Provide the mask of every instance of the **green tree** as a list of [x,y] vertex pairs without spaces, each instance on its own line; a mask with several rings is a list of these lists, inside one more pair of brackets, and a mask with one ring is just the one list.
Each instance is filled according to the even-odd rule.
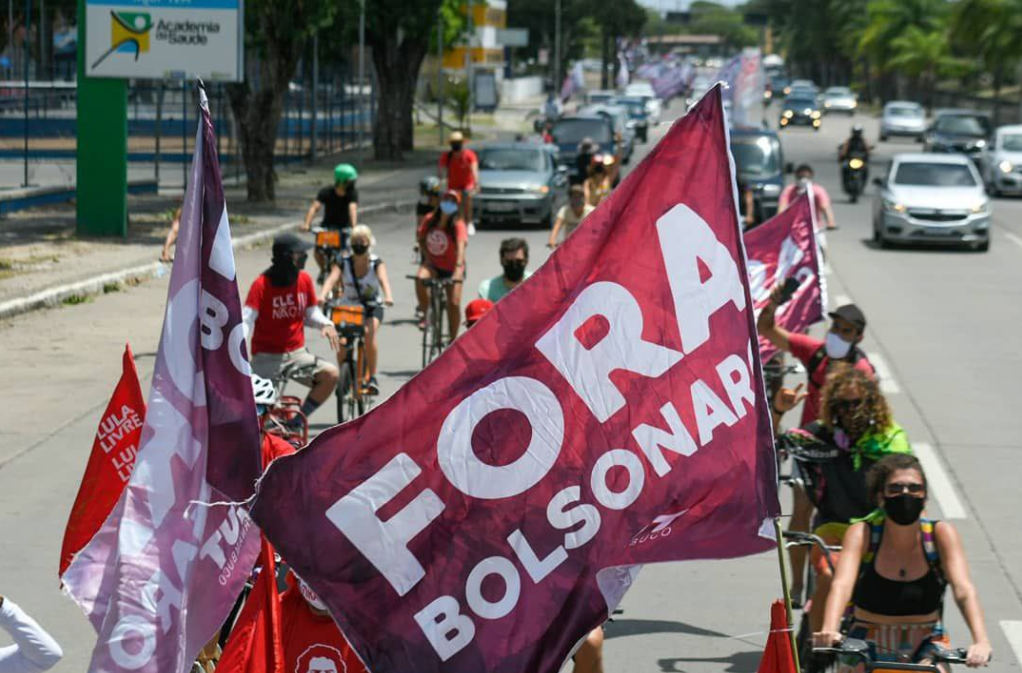
[[613,69],[618,62],[615,48],[617,38],[639,36],[647,18],[645,10],[634,0],[591,0],[591,15],[600,29],[602,58],[601,86],[605,89],[609,87]]
[[913,79],[916,85],[916,93],[925,97],[928,108],[932,109],[932,95],[940,74],[955,71],[963,66],[961,61],[951,56],[950,44],[948,32],[943,26],[932,28],[924,28],[917,25],[911,25],[900,35],[893,39],[890,46],[893,54],[886,64],[887,67],[901,72]]
[[[550,74],[554,73],[555,17],[556,3],[552,0],[508,0],[507,9],[507,25],[529,30],[529,45],[518,53],[520,57],[535,58],[540,48],[547,49],[550,57]],[[592,6],[591,0],[561,0],[561,57],[560,72],[563,76],[567,72],[569,62],[582,57],[584,41],[592,36],[590,13]],[[556,87],[560,87],[560,82],[554,83]]]
[[337,9],[336,3],[330,0],[305,0],[298,4],[286,0],[248,0],[245,9],[247,57],[247,71],[244,81],[227,86],[229,101],[237,123],[247,177],[247,195],[249,201],[259,202],[275,200],[274,152],[285,96],[307,42],[312,35],[333,25]]
[[999,123],[1001,90],[1010,74],[1016,70],[1022,57],[1022,0],[959,0],[953,10],[950,33],[952,44],[965,55],[975,58],[992,77],[994,100],[994,124]]
[[[950,6],[947,0],[869,0],[866,9],[867,20],[859,41],[859,53],[869,59],[871,64],[879,74],[891,73],[898,74],[892,65],[895,61],[896,53],[894,42],[914,26],[926,32],[943,30]],[[894,83],[897,97],[903,96],[904,80],[897,77]]]

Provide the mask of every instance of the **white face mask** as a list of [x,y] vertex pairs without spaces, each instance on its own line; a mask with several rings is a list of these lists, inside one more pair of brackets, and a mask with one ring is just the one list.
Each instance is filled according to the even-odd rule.
[[454,202],[448,201],[443,201],[440,205],[441,212],[447,215],[452,215],[458,211],[458,204]]
[[322,611],[326,611],[327,607],[311,589],[299,578],[298,583],[300,592],[309,605],[315,609]]
[[798,178],[798,189],[801,191],[805,191],[812,182],[811,178]]
[[828,357],[832,359],[842,359],[846,357],[851,350],[852,344],[844,340],[837,334],[831,331],[827,333],[825,343],[825,350]]

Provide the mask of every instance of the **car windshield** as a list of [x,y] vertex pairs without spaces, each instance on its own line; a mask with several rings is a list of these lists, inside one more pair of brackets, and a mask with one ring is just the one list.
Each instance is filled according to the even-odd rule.
[[946,115],[939,118],[935,127],[936,131],[946,133],[981,136],[986,134],[984,123],[978,117],[963,115]]
[[609,101],[613,96],[610,94],[590,94],[587,99],[592,103],[604,103]]
[[627,109],[631,117],[639,117],[644,116],[645,110],[645,104],[643,100],[638,98],[620,98],[613,101],[614,104],[623,107]]
[[901,117],[922,118],[924,113],[921,107],[909,106],[892,106],[887,109],[887,115],[893,117]]
[[738,172],[742,178],[764,177],[775,175],[780,172],[780,145],[777,139],[766,136],[761,136],[757,138],[733,138],[731,147]]
[[899,164],[894,179],[894,184],[901,185],[936,187],[976,187],[976,182],[968,166],[960,164],[911,162]]
[[785,107],[792,109],[812,108],[816,106],[816,101],[814,100],[803,98],[790,98],[785,101]]
[[558,144],[578,144],[587,137],[598,143],[609,143],[611,139],[611,128],[608,122],[592,119],[562,119],[555,124],[551,133]]
[[853,95],[850,89],[841,87],[834,87],[827,90],[824,95],[834,97],[841,97]]
[[546,158],[541,150],[535,150],[504,148],[481,149],[479,156],[480,170],[543,172],[546,168]]
[[1007,151],[1022,152],[1022,134],[1011,134],[1002,136],[1001,145],[1001,149]]

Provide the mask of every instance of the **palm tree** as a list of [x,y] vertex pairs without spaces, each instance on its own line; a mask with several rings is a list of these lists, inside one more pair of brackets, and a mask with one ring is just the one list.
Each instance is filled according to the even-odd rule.
[[925,93],[927,109],[932,109],[933,91],[937,83],[938,75],[961,67],[963,62],[951,56],[949,36],[947,30],[941,27],[927,29],[916,25],[911,25],[900,35],[891,41],[890,46],[893,53],[884,66],[890,69],[903,73],[916,83],[916,90]]
[[1022,55],[1022,0],[959,0],[954,9],[951,36],[953,43],[965,53],[976,57],[993,79],[994,107],[994,125],[1000,122],[1000,94],[1006,78],[1018,65]]
[[[858,47],[861,54],[868,58],[880,73],[889,72],[891,68],[890,63],[895,56],[893,43],[911,27],[916,26],[927,31],[939,29],[950,8],[948,0],[870,0],[867,6],[867,20],[859,41]],[[896,82],[896,88],[900,91],[902,82],[899,78]]]

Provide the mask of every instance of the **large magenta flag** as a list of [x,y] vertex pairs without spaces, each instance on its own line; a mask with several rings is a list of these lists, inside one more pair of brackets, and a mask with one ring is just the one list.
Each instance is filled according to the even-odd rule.
[[718,88],[673,127],[662,142],[525,284],[510,294],[411,382],[369,415],[325,432],[306,449],[272,463],[257,492],[252,515],[295,570],[327,604],[338,624],[372,673],[499,672],[556,673],[578,641],[617,605],[644,563],[744,556],[771,548],[772,518],[778,514],[773,447],[736,206],[735,183]]
[[[792,332],[801,332],[824,318],[826,294],[824,277],[821,272],[820,251],[816,236],[815,220],[811,192],[808,191],[793,201],[787,209],[745,234],[752,297],[757,314],[767,304],[772,287],[791,277],[796,278],[800,283],[791,300],[779,307],[776,316],[777,324]],[[768,361],[778,350],[764,338],[759,338],[762,361]]]
[[[214,133],[204,92],[200,89],[201,114],[190,180],[184,202],[177,252],[170,280],[165,318],[136,465],[117,505],[90,543],[76,556],[62,579],[67,590],[85,611],[98,635],[89,670],[95,672],[186,673],[198,652],[222,624],[247,579],[260,548],[260,535],[245,512],[235,507],[206,505],[250,491],[259,472],[260,446],[243,333],[230,232],[221,185]],[[234,465],[234,477],[224,480],[235,485],[229,494],[211,485],[212,469],[207,472],[207,461]]]

